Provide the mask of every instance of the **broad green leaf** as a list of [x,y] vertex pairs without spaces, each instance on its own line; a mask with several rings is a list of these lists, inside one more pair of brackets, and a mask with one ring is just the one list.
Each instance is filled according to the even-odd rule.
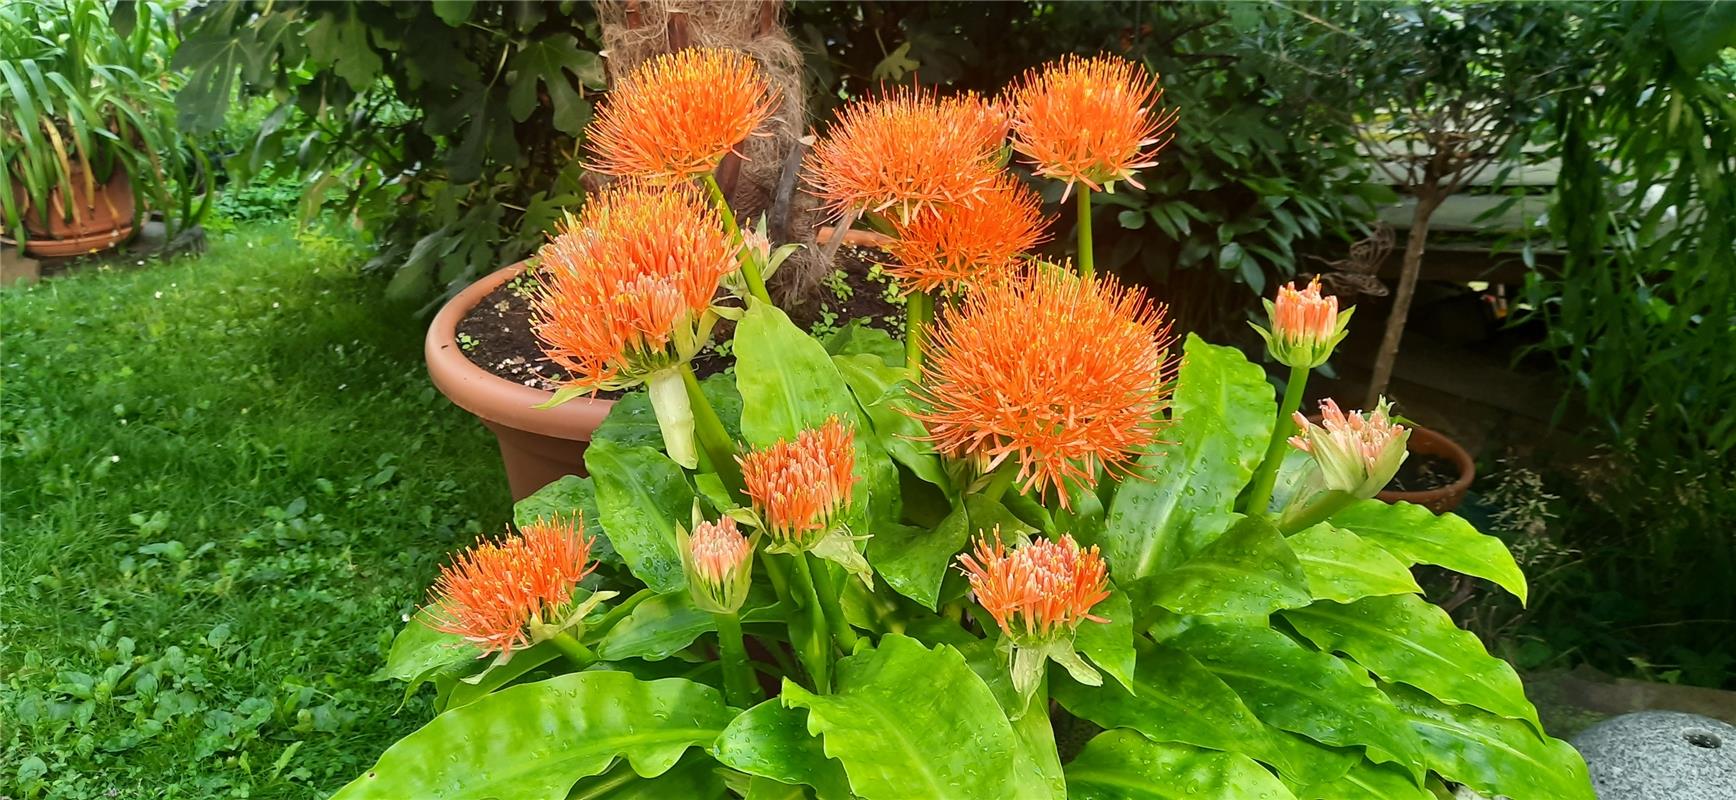
[[1232,348],[1213,346],[1190,334],[1186,341],[1179,381],[1173,400],[1173,423],[1161,433],[1161,442],[1137,462],[1138,476],[1120,486],[1109,508],[1100,544],[1113,574],[1124,587],[1181,564],[1230,526],[1235,499],[1249,480],[1271,432],[1277,405],[1263,371]]
[[[689,646],[703,634],[716,630],[713,615],[696,607],[686,591],[649,597],[641,602],[606,633],[596,647],[598,658],[611,661],[627,658],[641,658],[651,662],[667,658]],[[742,622],[757,622],[779,618],[782,612],[767,588],[757,584],[752,587],[741,612]]]
[[1540,736],[1524,722],[1501,717],[1468,706],[1443,704],[1418,690],[1395,684],[1383,688],[1426,744],[1429,766],[1443,777],[1468,786],[1488,796],[1503,796],[1516,800],[1597,800],[1583,758],[1570,745],[1559,740]]
[[535,109],[538,100],[537,85],[542,84],[553,107],[553,124],[556,129],[568,134],[580,135],[590,115],[589,104],[580,97],[565,73],[569,70],[588,88],[601,88],[604,81],[602,62],[596,53],[580,49],[577,38],[570,33],[558,32],[523,44],[508,64],[514,73],[508,98],[508,107],[515,121],[524,122]]
[[505,663],[491,663],[482,673],[462,679],[453,687],[443,702],[437,705],[437,710],[441,711],[469,704],[545,665],[563,657],[551,642],[544,641],[521,650],[515,650],[512,657]]
[[1133,677],[1136,669],[1136,655],[1134,647],[1133,611],[1127,594],[1111,583],[1109,597],[1092,609],[1092,614],[1108,621],[1103,623],[1088,621],[1081,623],[1075,641],[1075,647],[1105,672],[1112,676],[1130,691],[1136,691]]
[[747,784],[744,800],[808,800],[812,798],[807,787],[801,785],[787,784],[761,777],[752,777]]
[[1293,786],[1292,791],[1299,800],[1439,800],[1431,792],[1418,786],[1404,771],[1390,765],[1377,765],[1359,758],[1348,772],[1332,780],[1309,784],[1299,788]]
[[842,761],[854,793],[866,800],[1032,798],[1056,796],[1045,783],[1031,779],[1021,759],[1021,742],[990,688],[971,670],[958,650],[945,645],[931,651],[916,640],[895,634],[883,637],[875,649],[863,649],[837,663],[836,692],[817,696],[786,680],[781,698],[786,706],[809,709],[808,730],[823,737],[825,754]]
[[770,305],[754,302],[737,325],[734,341],[737,386],[742,398],[742,436],[751,447],[762,448],[824,424],[828,418],[836,417],[855,428],[855,468],[858,479],[849,523],[856,534],[872,534],[898,519],[900,496],[897,470],[858,408],[841,374],[822,345],[790,322],[784,312]]
[[578,518],[585,523],[587,535],[595,537],[590,551],[592,559],[600,563],[620,565],[624,563],[605,536],[595,535],[601,530],[600,515],[597,505],[595,487],[591,478],[570,475],[559,478],[513,505],[514,526],[521,528],[536,521],[557,518],[564,520]]
[[433,12],[448,26],[457,27],[467,20],[475,3],[475,0],[432,0]]
[[1168,642],[1190,654],[1237,692],[1246,704],[1266,723],[1338,747],[1365,746],[1372,760],[1402,764],[1419,776],[1424,759],[1421,742],[1395,708],[1360,669],[1333,656],[1309,649],[1280,632],[1264,627],[1203,624],[1192,627]]
[[1356,763],[1364,760],[1363,752],[1357,748],[1336,748],[1328,746],[1308,737],[1267,726],[1266,728],[1277,755],[1276,759],[1260,759],[1276,768],[1280,776],[1293,791],[1298,784],[1326,783],[1339,779]]
[[1524,603],[1528,598],[1526,581],[1508,549],[1498,538],[1479,533],[1469,522],[1453,514],[1435,515],[1424,507],[1407,503],[1384,503],[1377,500],[1363,500],[1335,514],[1330,520],[1333,525],[1347,529],[1381,546],[1405,562],[1430,564],[1491,581],[1513,593]]
[[655,777],[670,769],[688,748],[710,744],[735,715],[715,689],[678,678],[643,682],[623,672],[586,671],[505,689],[469,705],[446,712],[384,751],[377,764],[337,793],[332,800],[382,799],[467,800],[508,797],[524,800],[561,800],[577,780],[604,772],[615,759],[624,757],[640,777]]
[[1154,742],[1130,731],[1111,730],[1094,737],[1066,768],[1069,800],[1192,800],[1196,798],[1222,798],[1226,800],[1295,800],[1279,780],[1246,756],[1197,748],[1188,745]]
[[412,682],[412,691],[425,675],[434,670],[457,662],[478,659],[483,653],[459,636],[435,630],[429,625],[425,610],[418,610],[394,638],[384,667],[374,676],[376,680],[396,680]]
[[857,318],[829,334],[823,343],[827,351],[835,356],[845,356],[859,354],[873,354],[890,366],[903,367],[905,359],[905,348],[903,343],[893,338],[887,331],[871,326],[865,319]]
[[680,466],[659,451],[646,447],[625,447],[609,441],[595,441],[586,449],[585,462],[594,482],[601,529],[634,575],[659,594],[685,590],[685,578],[673,535],[676,522],[686,523],[691,517],[693,493]]
[[710,749],[719,762],[733,769],[786,784],[800,784],[814,787],[820,800],[850,800],[849,784],[841,764],[825,755],[820,738],[808,733],[806,711],[784,707],[776,698],[755,706],[736,717]]
[[934,530],[901,524],[881,528],[868,543],[868,559],[875,570],[892,589],[932,610],[936,609],[943,579],[954,556],[965,547],[971,532],[967,512],[961,507],[951,514]]
[[1300,562],[1276,527],[1263,517],[1244,517],[1186,562],[1152,578],[1153,601],[1179,614],[1265,617],[1276,609],[1306,606],[1311,600]]
[[[1027,701],[1014,686],[1005,652],[993,640],[973,638],[956,646],[965,658],[967,664],[990,689],[997,701],[1003,714],[1007,715],[1020,742],[1019,758],[1020,768],[1026,779],[1048,786],[1051,796],[1065,796],[1065,780],[1049,716]],[[951,625],[953,630],[962,630],[955,625]]]
[[[625,446],[645,446],[661,450],[664,442],[647,391],[636,390],[627,393],[612,406],[603,422],[593,433],[592,441],[610,440]],[[702,392],[721,420],[727,433],[733,438],[740,438],[739,424],[742,402],[731,375],[719,373],[707,377],[700,382]]]
[[1288,538],[1290,547],[1300,561],[1311,595],[1317,599],[1348,602],[1365,597],[1413,593],[1420,593],[1421,589],[1406,566],[1385,549],[1346,530],[1327,523],[1321,523]]
[[1387,682],[1402,683],[1419,688],[1447,704],[1468,704],[1499,715],[1531,723],[1540,734],[1543,730],[1534,707],[1526,698],[1519,676],[1506,661],[1490,656],[1477,636],[1456,626],[1445,611],[1414,594],[1365,598],[1350,604],[1324,602],[1285,612],[1285,617],[1304,636],[1325,652],[1342,652]]
[[698,751],[690,751],[672,768],[660,775],[648,778],[637,775],[629,764],[619,762],[603,774],[583,779],[574,786],[566,800],[669,800],[674,797],[683,800],[724,800],[730,796],[715,762]]
[[944,472],[939,457],[927,440],[927,431],[921,423],[901,411],[915,405],[905,388],[897,384],[908,375],[903,368],[889,365],[878,356],[870,354],[833,356],[834,362],[853,392],[862,411],[870,421],[874,434],[891,457],[918,477],[952,494],[951,484]]
[[320,14],[301,36],[311,60],[332,66],[332,72],[344,79],[351,88],[359,92],[367,88],[382,70],[383,62],[370,43],[368,25],[350,11]]

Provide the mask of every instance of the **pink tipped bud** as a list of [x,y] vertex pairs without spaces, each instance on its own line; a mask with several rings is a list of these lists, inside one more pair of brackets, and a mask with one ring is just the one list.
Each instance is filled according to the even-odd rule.
[[1287,366],[1312,369],[1324,363],[1345,333],[1350,312],[1339,313],[1337,297],[1321,294],[1318,276],[1302,290],[1297,290],[1292,282],[1280,288],[1276,302],[1266,301],[1272,326],[1271,331],[1255,326],[1265,340],[1273,357]]
[[1318,471],[1317,479],[1323,489],[1345,492],[1361,498],[1373,497],[1389,482],[1407,456],[1408,429],[1390,420],[1390,404],[1382,399],[1373,413],[1343,412],[1332,399],[1326,399],[1321,404],[1322,423],[1316,426],[1298,412],[1294,418],[1301,433],[1289,439],[1293,446],[1313,456]]
[[683,555],[691,595],[701,609],[715,613],[729,613],[738,610],[746,598],[747,589],[751,579],[753,548],[752,542],[740,533],[733,519],[725,517],[716,522],[699,522],[686,540]]

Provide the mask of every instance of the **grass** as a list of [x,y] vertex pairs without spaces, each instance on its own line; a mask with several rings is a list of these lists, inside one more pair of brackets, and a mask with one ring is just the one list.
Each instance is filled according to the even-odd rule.
[[402,615],[412,610],[445,553],[506,521],[509,501],[491,437],[430,387],[420,358],[421,322],[381,304],[379,283],[358,275],[359,252],[344,240],[249,223],[214,240],[206,257],[108,266],[0,294],[0,744],[0,798],[302,798],[326,796],[370,765],[381,750],[429,715],[421,700],[399,710],[402,686],[371,680]]

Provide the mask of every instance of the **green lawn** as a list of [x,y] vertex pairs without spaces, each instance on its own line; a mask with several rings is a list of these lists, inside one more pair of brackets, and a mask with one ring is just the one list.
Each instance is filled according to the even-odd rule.
[[402,686],[371,680],[391,636],[447,552],[505,522],[509,502],[491,437],[431,387],[419,356],[423,322],[381,304],[379,282],[357,275],[360,251],[338,239],[258,224],[215,238],[206,257],[106,267],[0,294],[0,765],[0,798],[321,798],[370,765],[380,750],[428,716],[424,700],[398,710]]

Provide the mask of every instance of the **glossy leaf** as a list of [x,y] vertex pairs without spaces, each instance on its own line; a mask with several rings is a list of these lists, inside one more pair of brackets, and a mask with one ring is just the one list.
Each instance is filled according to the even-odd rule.
[[772,699],[759,704],[741,714],[729,725],[711,748],[712,754],[724,765],[748,774],[774,780],[784,784],[798,784],[814,787],[819,800],[850,800],[849,784],[842,765],[837,760],[826,757],[820,739],[807,731],[807,713],[799,709],[784,707],[778,699]]
[[1461,705],[1446,705],[1417,690],[1401,685],[1386,685],[1384,689],[1427,745],[1428,763],[1433,770],[1449,780],[1465,784],[1488,796],[1504,795],[1512,800],[1597,800],[1583,758],[1568,743],[1538,735],[1528,724]]
[[1074,646],[1100,668],[1118,681],[1130,691],[1135,691],[1134,678],[1136,663],[1132,606],[1126,593],[1111,584],[1109,597],[1092,609],[1092,614],[1108,621],[1103,623],[1087,621],[1080,624]]
[[1361,759],[1347,772],[1332,780],[1291,788],[1298,800],[1439,800],[1434,794],[1421,787],[1402,770],[1390,765],[1378,765]]
[[958,650],[945,645],[931,651],[915,639],[893,634],[883,637],[876,649],[864,649],[838,662],[835,693],[817,696],[786,680],[781,698],[786,706],[809,709],[808,730],[823,737],[825,754],[842,761],[854,793],[866,800],[1013,798],[1055,797],[1050,788],[1021,771],[1020,741],[989,687],[968,667]]
[[551,642],[544,641],[521,650],[515,650],[511,659],[504,663],[492,663],[482,672],[459,681],[441,703],[437,704],[436,711],[443,711],[472,703],[485,696],[547,664],[563,658]]
[[505,689],[464,707],[448,711],[387,749],[374,767],[338,792],[332,800],[403,800],[482,800],[507,796],[524,800],[561,800],[577,780],[604,772],[616,758],[625,757],[637,775],[652,778],[670,769],[688,748],[711,743],[735,715],[715,689],[678,678],[644,683],[621,671],[586,671]]
[[1139,478],[1129,479],[1118,489],[1108,511],[1100,544],[1113,574],[1123,586],[1182,564],[1230,525],[1234,500],[1253,474],[1276,415],[1276,403],[1263,371],[1233,348],[1213,346],[1189,334],[1173,403],[1174,422],[1163,432],[1160,443],[1138,461]]
[[557,517],[564,520],[578,517],[585,523],[587,536],[595,536],[590,555],[596,562],[619,565],[624,563],[609,541],[607,536],[596,535],[601,531],[600,514],[598,510],[594,482],[588,477],[566,475],[513,504],[514,525],[521,528],[530,523]]
[[[652,596],[639,603],[628,615],[610,628],[596,647],[598,658],[611,661],[627,658],[641,658],[651,662],[667,658],[689,646],[702,635],[716,629],[713,615],[696,607],[686,591]],[[781,617],[782,612],[766,587],[754,584],[741,612],[742,622],[758,622]]]
[[1294,800],[1291,794],[1277,778],[1246,756],[1178,744],[1154,742],[1130,731],[1111,730],[1094,737],[1066,768],[1068,796],[1071,800],[1179,800],[1197,798],[1237,798],[1271,800]]
[[1047,786],[1052,797],[1065,796],[1065,781],[1054,736],[1054,730],[1048,715],[1037,710],[1014,686],[1006,654],[994,640],[973,638],[957,646],[967,664],[990,689],[1004,714],[1009,718],[1020,746],[1018,755],[1019,769],[1025,780]]
[[1534,706],[1526,699],[1520,677],[1506,661],[1490,656],[1477,636],[1456,626],[1445,611],[1414,594],[1365,598],[1350,604],[1324,602],[1286,612],[1285,617],[1304,636],[1324,651],[1344,653],[1385,681],[1412,685],[1449,704],[1468,704],[1499,715],[1529,722],[1540,734],[1543,729]]
[[410,692],[420,683],[420,679],[431,671],[462,661],[477,659],[483,653],[456,634],[442,633],[429,626],[425,611],[418,610],[394,638],[387,657],[387,664],[374,676],[378,680],[396,680],[412,682]]
[[660,775],[648,778],[637,775],[629,764],[618,762],[605,773],[584,779],[574,786],[566,800],[669,800],[674,797],[683,800],[725,800],[729,795],[715,762],[696,751],[690,751],[673,767]]
[[[625,446],[647,446],[657,450],[663,448],[663,438],[646,391],[636,390],[625,394],[611,407],[603,422],[593,433],[592,441],[610,440]],[[721,420],[727,433],[736,438],[740,437],[739,424],[742,402],[731,375],[720,373],[703,378],[700,382],[702,392]]]
[[1280,608],[1292,608],[1308,604],[1311,600],[1300,561],[1275,526],[1263,517],[1244,517],[1186,562],[1152,578],[1153,601],[1179,614],[1263,617]]
[[693,494],[679,465],[660,452],[648,447],[626,447],[607,440],[592,442],[585,452],[585,463],[594,483],[601,527],[615,551],[619,553],[633,575],[659,594],[685,590],[685,578],[675,544],[674,527],[678,521],[684,524],[691,518]]
[[1387,504],[1376,500],[1358,501],[1334,515],[1331,522],[1381,546],[1405,562],[1430,564],[1491,581],[1511,592],[1523,602],[1527,601],[1527,585],[1524,577],[1507,548],[1498,538],[1479,533],[1469,522],[1453,514],[1435,515],[1424,507],[1406,503]]
[[942,468],[940,459],[927,439],[928,434],[923,424],[899,410],[913,407],[914,402],[904,387],[897,385],[909,374],[902,368],[889,365],[877,354],[833,356],[834,362],[850,387],[862,411],[870,421],[873,432],[889,455],[919,478],[941,488],[950,495],[952,487]]
[[1334,747],[1365,746],[1372,760],[1399,763],[1419,770],[1424,760],[1421,743],[1400,714],[1360,669],[1328,654],[1313,651],[1280,632],[1264,627],[1203,624],[1190,628],[1169,642],[1191,655],[1230,686],[1261,719],[1274,727],[1298,733]]
[[1406,566],[1385,549],[1344,529],[1321,523],[1288,538],[1289,545],[1301,563],[1311,595],[1317,599],[1349,602],[1365,597],[1415,593],[1422,591]]
[[844,356],[860,354],[872,354],[890,366],[903,367],[905,358],[904,343],[894,339],[887,331],[872,326],[866,318],[851,319],[842,327],[828,335],[822,342],[827,351],[835,356]]
[[868,558],[875,570],[892,589],[932,610],[936,609],[942,582],[954,556],[964,548],[971,531],[967,514],[962,507],[947,516],[935,530],[900,524],[880,529],[868,543]]

